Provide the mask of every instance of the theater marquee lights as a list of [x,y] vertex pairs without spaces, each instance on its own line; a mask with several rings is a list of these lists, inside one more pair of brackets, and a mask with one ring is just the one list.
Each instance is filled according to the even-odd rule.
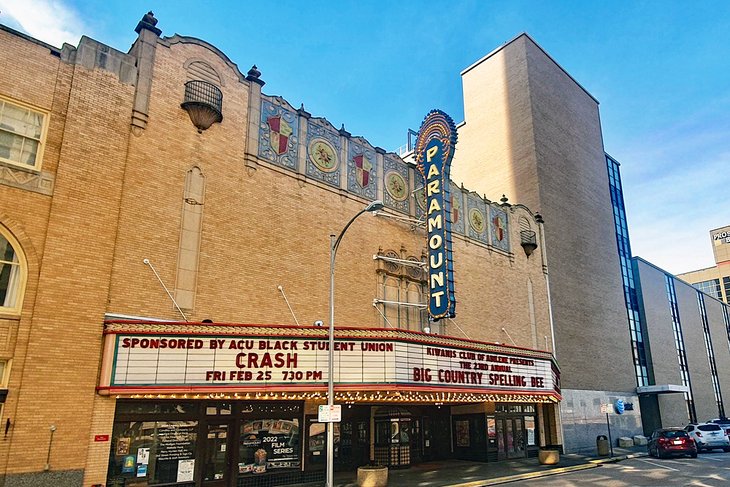
[[425,118],[419,131],[415,151],[414,150],[417,166],[423,177],[425,190],[429,273],[429,315],[435,321],[443,318],[455,316],[455,308],[451,230],[451,205],[449,181],[450,165],[454,152],[457,136],[454,122],[447,114],[439,110],[432,110]]

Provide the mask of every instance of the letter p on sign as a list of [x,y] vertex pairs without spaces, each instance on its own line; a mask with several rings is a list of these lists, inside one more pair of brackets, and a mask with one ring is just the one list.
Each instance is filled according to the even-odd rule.
[[427,150],[426,157],[427,155],[427,162],[430,162],[433,157],[438,151],[438,146],[435,145]]

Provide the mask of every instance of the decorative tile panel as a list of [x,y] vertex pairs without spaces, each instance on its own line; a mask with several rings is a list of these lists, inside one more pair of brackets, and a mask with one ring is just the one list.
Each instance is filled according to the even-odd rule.
[[421,220],[425,218],[426,206],[424,187],[424,183],[423,179],[418,171],[416,173],[416,180],[415,189],[412,198],[415,209],[415,214],[417,219]]
[[336,187],[340,187],[342,169],[340,161],[341,143],[339,132],[331,124],[324,119],[318,118],[309,119],[307,130],[307,143],[306,148],[307,152],[306,175]]
[[450,199],[451,221],[451,229],[452,233],[457,233],[465,236],[465,217],[464,212],[465,210],[464,195],[460,188],[452,181],[450,181]]
[[284,100],[278,97],[262,98],[261,115],[259,130],[259,157],[286,168],[296,170],[298,157],[299,143],[298,135],[299,121],[296,111]]
[[354,137],[350,139],[349,145],[347,167],[347,187],[348,191],[363,197],[371,201],[376,199],[377,195],[377,189],[378,173],[376,165],[376,152],[365,140],[359,137]]
[[489,227],[491,239],[491,244],[495,247],[504,251],[509,252],[510,248],[508,222],[508,216],[506,212],[497,206],[493,205],[489,205]]
[[409,173],[407,164],[398,157],[391,154],[385,154],[383,158],[383,184],[384,189],[383,196],[385,205],[393,209],[401,211],[407,214],[410,212],[410,194]]
[[472,192],[467,195],[467,208],[465,212],[465,218],[467,222],[468,236],[484,243],[488,243],[487,228],[487,208],[485,202],[478,194]]

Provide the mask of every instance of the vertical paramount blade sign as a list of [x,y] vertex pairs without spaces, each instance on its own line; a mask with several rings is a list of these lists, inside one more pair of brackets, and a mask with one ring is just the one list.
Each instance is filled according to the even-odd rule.
[[435,321],[447,317],[454,318],[455,312],[451,226],[451,205],[449,180],[450,165],[454,152],[457,136],[454,122],[447,114],[439,110],[432,110],[426,117],[419,130],[415,151],[415,155],[417,166],[424,179],[424,193],[426,200],[426,220],[429,273],[428,277],[429,293],[429,315]]

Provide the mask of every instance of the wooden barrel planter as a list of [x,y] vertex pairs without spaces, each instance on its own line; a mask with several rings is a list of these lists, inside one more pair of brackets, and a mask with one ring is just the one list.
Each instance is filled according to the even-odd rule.
[[386,487],[388,483],[388,466],[364,466],[362,467],[358,467],[357,472],[357,483],[358,487]]

